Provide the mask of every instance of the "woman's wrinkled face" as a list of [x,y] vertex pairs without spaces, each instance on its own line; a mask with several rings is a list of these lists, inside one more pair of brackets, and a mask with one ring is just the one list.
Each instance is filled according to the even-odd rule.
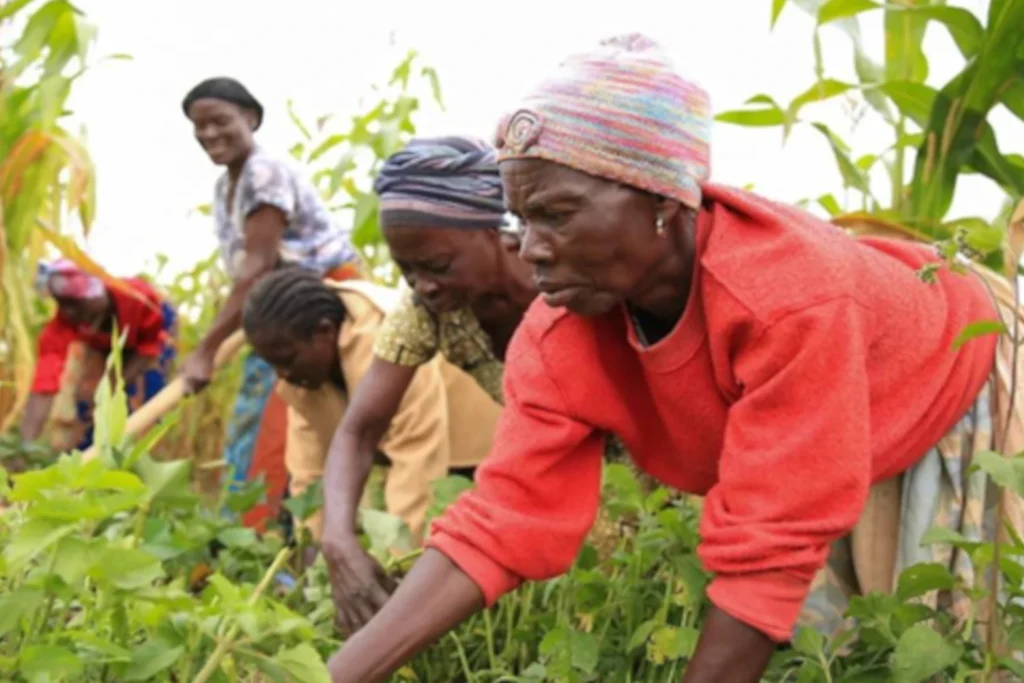
[[246,158],[253,148],[253,130],[256,124],[255,114],[229,102],[210,98],[203,98],[191,103],[188,114],[194,126],[195,137],[214,163],[223,166],[230,165]]
[[330,380],[340,367],[337,342],[338,327],[325,318],[309,338],[302,339],[284,329],[265,329],[255,334],[247,336],[255,352],[272,366],[279,377],[290,384],[306,389],[319,389]]
[[61,316],[73,324],[95,328],[99,328],[108,316],[110,305],[110,299],[106,296],[92,297],[85,299],[76,298],[56,297]]
[[533,267],[535,283],[548,305],[567,308],[576,314],[590,316],[604,314],[643,289],[654,266],[663,256],[668,242],[656,236],[657,200],[651,194],[602,179],[551,162],[532,160],[507,160],[499,164],[509,209],[522,223],[521,258]]
[[420,300],[434,313],[446,313],[471,305],[492,291],[496,278],[496,264],[501,255],[502,246],[497,230],[385,225],[382,232],[393,259]]

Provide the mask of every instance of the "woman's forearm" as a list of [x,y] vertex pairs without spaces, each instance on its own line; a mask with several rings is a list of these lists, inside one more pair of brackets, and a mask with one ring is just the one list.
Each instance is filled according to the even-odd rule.
[[334,683],[375,683],[386,680],[389,675],[444,634],[483,607],[483,596],[476,584],[442,553],[429,548],[406,577],[392,597],[374,618],[351,638],[331,661],[330,666]]
[[346,413],[329,446],[323,477],[325,537],[339,538],[355,532],[357,511],[373,464],[377,447],[398,411],[405,394],[417,369],[397,365],[375,358],[354,392]]
[[235,331],[241,327],[242,311],[246,297],[258,280],[273,270],[276,261],[269,257],[247,254],[240,274],[234,283],[224,305],[218,313],[210,327],[196,347],[210,354],[214,354],[223,342]]
[[756,683],[760,680],[776,648],[776,644],[760,631],[738,620],[713,605],[705,621],[696,650],[683,679],[683,683]]
[[334,435],[328,451],[323,478],[324,504],[324,535],[341,538],[355,537],[356,515],[373,463],[374,449],[381,436],[369,425],[355,425],[354,429],[343,424]]
[[50,413],[55,396],[54,394],[31,393],[24,408],[20,431],[24,441],[35,441],[42,432]]

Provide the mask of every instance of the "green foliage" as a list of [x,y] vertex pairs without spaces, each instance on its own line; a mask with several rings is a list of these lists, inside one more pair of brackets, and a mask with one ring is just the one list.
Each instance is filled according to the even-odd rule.
[[423,96],[417,93],[416,85],[427,88],[431,99],[439,106],[443,106],[438,75],[432,67],[420,66],[417,53],[410,50],[393,70],[385,85],[372,87],[373,97],[363,112],[351,116],[346,131],[331,130],[328,126],[332,117],[320,116],[312,126],[296,114],[290,102],[289,115],[300,137],[291,149],[292,156],[308,166],[314,183],[329,206],[340,213],[339,219],[352,226],[352,241],[363,257],[373,277],[387,284],[395,284],[400,274],[391,260],[379,230],[376,198],[370,182],[382,162],[400,149],[416,131],[414,116],[420,110]]
[[[960,176],[980,173],[998,184],[1013,201],[1024,195],[1024,156],[1002,153],[988,117],[995,106],[1002,104],[1024,121],[1024,34],[1018,28],[1024,24],[1024,0],[993,1],[985,21],[965,9],[947,6],[944,0],[909,0],[890,4],[867,0],[773,0],[772,26],[790,3],[816,19],[812,42],[816,81],[785,106],[766,93],[749,98],[744,108],[719,114],[718,121],[739,125],[782,128],[784,141],[796,125],[810,125],[822,134],[833,156],[845,187],[857,200],[855,205],[846,207],[903,223],[922,237],[937,240],[953,239],[959,233],[973,234],[979,224],[990,231],[987,222],[977,218],[957,221],[946,221]],[[837,132],[804,115],[806,106],[839,97],[862,105],[858,116],[871,111],[889,126],[892,136],[885,147],[856,158]],[[966,61],[961,71],[938,90],[926,84],[929,63],[922,44],[927,31],[936,26],[948,32]],[[844,35],[851,45],[858,82],[845,83],[826,76],[821,47],[826,31],[834,29]],[[885,39],[884,59],[878,63],[864,49],[861,40],[861,18],[882,22]],[[886,174],[891,192],[887,201],[874,196],[871,180],[877,173]],[[832,216],[840,212],[838,204],[831,195],[816,202]],[[990,252],[998,252],[1002,244],[1000,231]],[[914,170],[906,179],[911,162]]]
[[79,453],[63,455],[51,466],[13,477],[13,486],[2,492],[11,505],[0,519],[0,536],[4,549],[0,563],[0,676],[11,681],[83,680],[114,681],[253,680],[258,671],[277,681],[329,681],[322,657],[335,646],[327,619],[302,603],[304,584],[288,592],[275,580],[290,552],[273,533],[259,537],[216,510],[229,501],[221,499],[213,507],[202,506],[190,484],[190,461],[159,461],[124,438],[121,389],[116,352],[112,357],[115,380],[106,379],[97,393],[97,421],[110,427],[95,431],[101,456],[86,462]]
[[24,26],[12,44],[0,43],[0,287],[5,305],[0,306],[0,361],[5,371],[0,376],[7,391],[0,390],[0,432],[11,426],[29,389],[31,365],[35,352],[32,342],[32,331],[37,325],[30,286],[43,245],[40,223],[56,234],[66,213],[76,211],[84,230],[88,230],[94,213],[95,201],[94,171],[87,150],[61,126],[67,98],[76,79],[84,72],[95,30],[68,1],[52,0],[44,3],[21,1],[0,4],[0,37],[13,25]]

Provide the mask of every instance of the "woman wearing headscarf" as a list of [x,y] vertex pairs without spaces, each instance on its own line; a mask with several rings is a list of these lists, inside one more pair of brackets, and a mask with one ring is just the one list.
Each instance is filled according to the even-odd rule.
[[[74,397],[78,449],[86,449],[92,442],[92,407],[95,388],[103,373],[114,330],[125,336],[122,371],[130,409],[135,409],[163,389],[169,364],[173,358],[173,327],[176,315],[173,307],[142,278],[122,278],[120,287],[107,287],[102,280],[85,272],[72,261],[61,259],[40,264],[37,281],[40,290],[55,298],[57,305],[57,313],[43,328],[38,339],[38,357],[31,392],[24,411],[21,427],[22,437],[30,441],[39,437],[65,381],[75,385],[67,387],[68,394]],[[66,373],[70,359],[75,371]],[[75,444],[58,444],[61,449]]]
[[[311,183],[289,160],[273,155],[255,143],[254,135],[263,121],[263,106],[239,81],[219,76],[199,83],[185,96],[181,107],[194,128],[195,137],[214,164],[226,167],[214,190],[213,216],[222,259],[234,285],[223,307],[196,348],[183,362],[182,373],[191,390],[198,391],[211,380],[215,351],[228,336],[240,327],[243,301],[256,282],[281,263],[296,264],[333,280],[356,276],[357,255],[350,244],[348,234],[334,220]],[[230,429],[225,457],[236,485],[259,472],[277,472],[283,456],[285,407],[271,392],[275,380],[271,366],[254,354],[249,354],[244,361],[243,380]],[[279,497],[286,483],[280,480],[267,482],[270,499]],[[263,507],[258,516],[261,520],[270,511]],[[249,522],[257,525],[259,520],[250,516]]]
[[[453,136],[415,139],[384,162],[375,180],[381,228],[392,256],[409,286],[377,330],[373,360],[364,380],[353,393],[351,403],[331,445],[324,474],[325,521],[322,545],[332,580],[340,624],[349,631],[361,626],[388,597],[376,563],[360,545],[356,533],[356,515],[379,442],[390,428],[418,369],[441,355],[446,363],[466,371],[495,403],[501,404],[504,349],[536,293],[527,266],[518,258],[519,234],[508,225],[494,147],[477,138]],[[448,392],[449,409],[454,415],[471,410],[480,397],[471,392]],[[491,430],[473,432],[489,449]]]
[[[706,92],[681,77],[656,45],[641,36],[620,36],[563,63],[499,127],[499,162],[509,207],[524,225],[522,252],[543,295],[530,307],[506,354],[505,405],[492,452],[478,471],[476,489],[465,494],[434,523],[427,550],[382,610],[330,661],[334,682],[375,682],[467,617],[527,580],[550,578],[568,570],[598,510],[602,433],[618,433],[641,468],[677,489],[704,496],[698,553],[713,578],[707,590],[711,605],[684,682],[757,682],[778,643],[787,642],[821,572],[885,577],[885,572],[856,562],[856,526],[879,487],[895,493],[897,521],[871,543],[897,547],[882,588],[891,591],[894,572],[943,550],[919,545],[925,529],[935,523],[977,540],[995,512],[982,472],[961,492],[962,459],[981,449],[999,448],[995,396],[1004,394],[994,368],[996,340],[991,334],[953,347],[966,324],[997,318],[998,310],[979,276],[940,268],[930,285],[916,275],[937,260],[929,246],[877,238],[856,239],[800,210],[709,182],[711,114]],[[969,559],[961,555],[950,564],[959,576],[973,579]],[[841,599],[870,587],[855,584],[824,598]]]

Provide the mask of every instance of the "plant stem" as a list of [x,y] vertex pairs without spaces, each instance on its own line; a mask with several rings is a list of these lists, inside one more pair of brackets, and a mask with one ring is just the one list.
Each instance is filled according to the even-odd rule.
[[485,625],[485,634],[487,646],[489,665],[491,669],[498,669],[494,644],[494,640],[493,625],[490,610],[485,608],[483,614]]
[[467,683],[470,683],[475,679],[469,665],[464,649],[458,637],[453,633],[449,633],[449,635],[455,644]]
[[[237,623],[234,623],[219,641],[217,646],[204,666],[193,680],[193,683],[206,683],[215,673],[224,657],[231,649],[239,628]],[[250,606],[254,605],[270,585],[275,575],[288,558],[290,554],[290,549],[286,547],[280,551],[247,601]]]
[[148,501],[141,504],[138,510],[133,532],[132,541],[132,547],[137,548],[141,542],[144,532],[145,523],[148,517],[150,506]]
[[901,114],[896,125],[896,136],[895,155],[892,172],[892,208],[898,214],[902,214],[903,200],[903,188],[905,169],[905,148],[901,141],[905,137],[906,125],[906,117]]

